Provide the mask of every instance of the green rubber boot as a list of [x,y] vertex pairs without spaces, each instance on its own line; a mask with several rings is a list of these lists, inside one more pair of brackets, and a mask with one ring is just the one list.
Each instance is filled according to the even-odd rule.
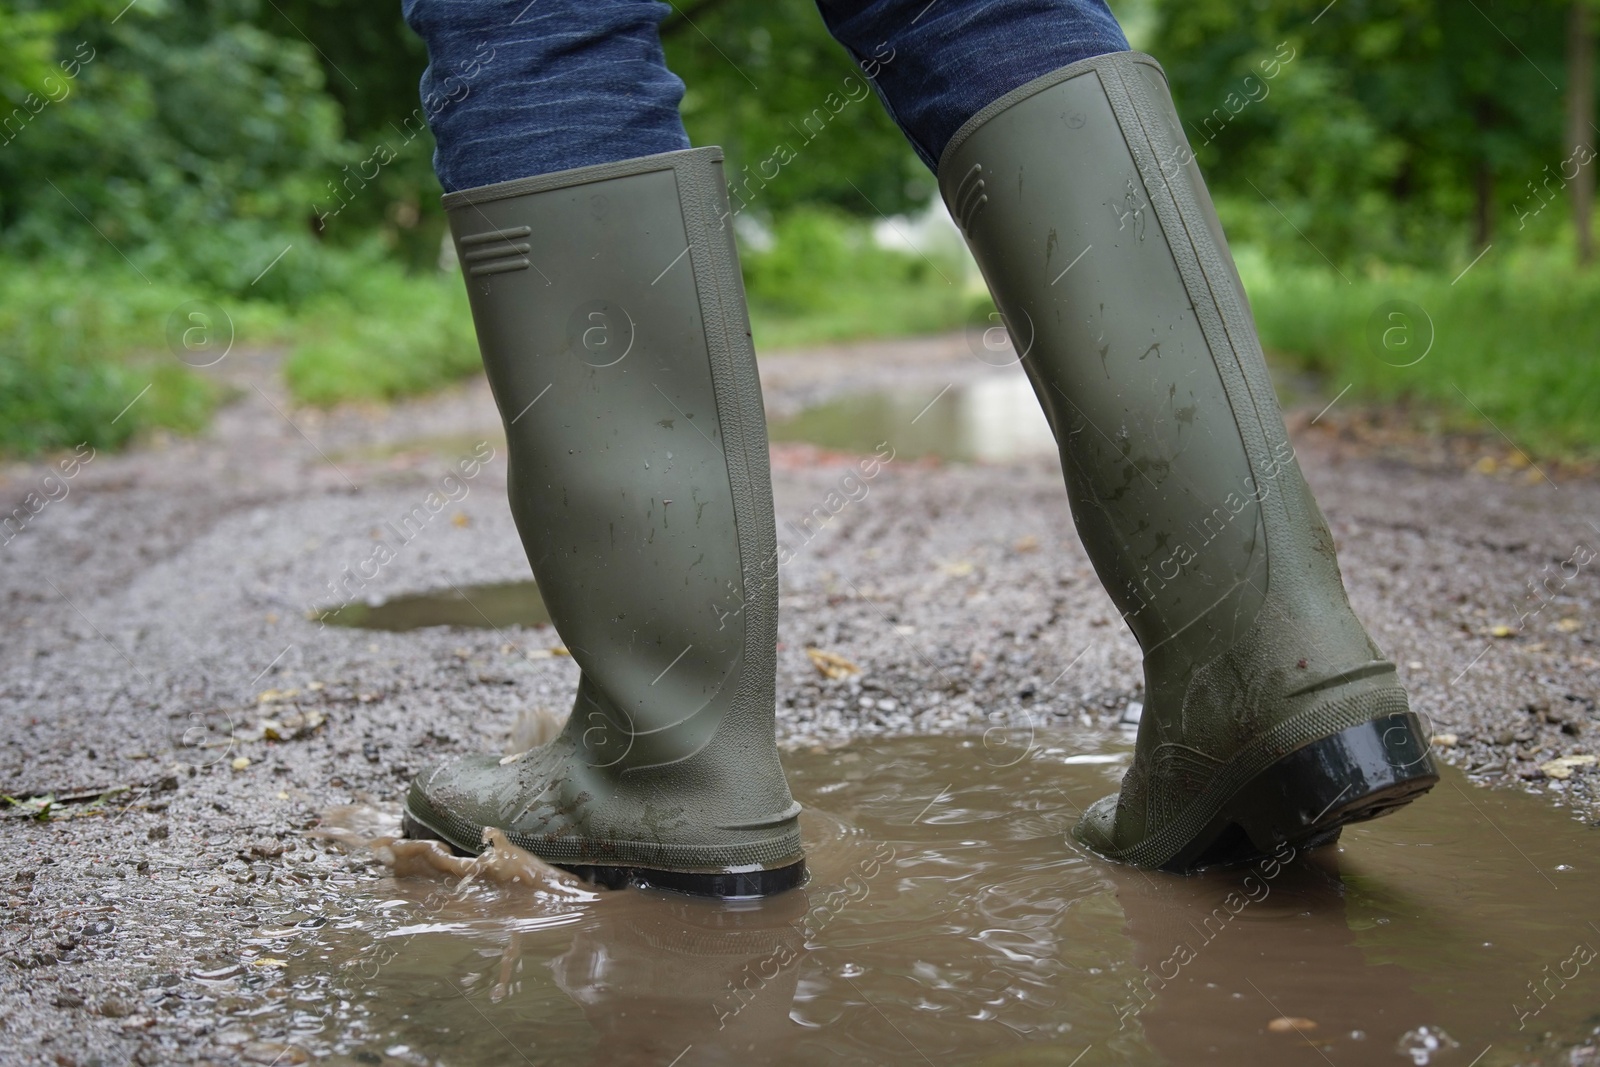
[[1134,759],[1118,794],[1091,806],[1074,831],[1081,842],[1114,860],[1181,871],[1252,860],[1285,841],[1299,846],[1333,839],[1341,825],[1385,813],[1423,793],[1438,780],[1423,731],[1397,678],[1348,606],[1330,535],[1289,444],[1240,280],[1156,62],[1142,54],[1120,53],[1081,61],[1026,84],[974,115],[945,148],[938,170],[942,194],[973,250],[1056,435],[1077,529],[1102,581],[1145,651],[1146,698]]
[[407,831],[477,853],[485,827],[499,827],[518,847],[608,885],[635,883],[715,896],[757,896],[798,885],[805,874],[799,825],[775,743],[776,546],[764,415],[718,148],[705,148],[577,169],[448,194],[445,198],[488,376],[508,435],[510,505],[549,615],[581,671],[572,717],[555,741],[517,757],[462,759],[423,770],[407,799]]

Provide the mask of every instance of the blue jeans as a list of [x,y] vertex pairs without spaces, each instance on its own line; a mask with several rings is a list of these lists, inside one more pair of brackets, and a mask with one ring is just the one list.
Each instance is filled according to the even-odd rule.
[[[685,86],[666,66],[656,29],[671,7],[649,0],[402,0],[406,20],[427,44],[430,62],[421,82],[423,109],[436,138],[435,169],[446,191],[690,147],[677,110]],[[1128,49],[1127,39],[1102,0],[817,0],[827,27],[868,75],[884,104],[924,162],[934,169],[945,144],[966,119],[1013,88],[1080,59]]]

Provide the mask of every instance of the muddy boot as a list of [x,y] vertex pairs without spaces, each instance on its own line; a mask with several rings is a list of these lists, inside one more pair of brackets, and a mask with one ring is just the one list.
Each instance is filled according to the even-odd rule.
[[561,172],[449,194],[445,202],[464,273],[484,362],[508,437],[511,508],[550,617],[581,672],[571,718],[555,741],[514,758],[473,757],[426,769],[414,780],[407,802],[407,831],[477,853],[485,826],[500,827],[515,844],[548,861],[611,886],[630,882],[708,895],[747,897],[798,885],[805,872],[797,814],[779,759],[774,732],[776,549],[764,413],[726,200],[720,149],[707,147]]
[[1118,795],[1093,805],[1074,831],[1082,842],[1115,860],[1181,871],[1264,856],[1276,844],[1331,840],[1343,824],[1378,816],[1415,798],[1438,780],[1424,733],[1395,674],[1349,608],[1329,531],[1303,479],[1287,437],[1241,283],[1156,62],[1141,54],[1119,53],[1082,61],[1026,84],[974,115],[945,148],[938,171],[942,193],[977,258],[1056,435],[1078,532],[1102,580],[1145,652],[1146,700],[1134,758]]

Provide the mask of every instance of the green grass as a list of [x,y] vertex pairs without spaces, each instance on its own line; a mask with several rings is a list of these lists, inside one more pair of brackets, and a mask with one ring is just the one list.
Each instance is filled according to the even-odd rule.
[[219,397],[214,384],[178,360],[169,350],[166,338],[168,318],[192,295],[178,288],[143,283],[129,271],[98,278],[63,269],[42,271],[36,264],[0,263],[0,455],[30,455],[89,444],[98,450],[117,448],[140,431],[160,427],[189,433],[205,425]]
[[296,401],[327,406],[346,400],[386,400],[427,392],[477,372],[481,364],[463,284],[457,275],[411,276],[389,266],[363,272],[343,289],[309,306],[297,317],[293,332],[297,339],[283,369]]
[[1344,279],[1329,270],[1272,271],[1261,260],[1241,255],[1241,266],[1265,347],[1280,361],[1322,376],[1331,394],[1351,385],[1349,399],[1385,402],[1404,401],[1439,414],[1446,429],[1498,429],[1529,454],[1587,458],[1600,452],[1600,272],[1576,273],[1567,258],[1550,253],[1500,254],[1494,251],[1452,285],[1454,274],[1395,271],[1384,277]]
[[349,400],[384,400],[427,392],[477,371],[480,366],[464,291],[455,275],[414,276],[387,262],[349,253],[321,256],[322,296],[295,305],[198,293],[192,287],[142,281],[133,271],[52,263],[0,262],[0,456],[29,456],[88,443],[99,450],[114,450],[148,430],[194,433],[204,427],[223,396],[217,373],[200,366],[221,353],[231,330],[233,348],[288,346],[284,374],[296,403],[330,405]]
[[743,247],[742,261],[757,352],[814,344],[942,332],[975,323],[985,324],[993,303],[969,275],[964,257],[947,248],[928,248],[925,255],[883,249],[873,244],[869,225],[823,209],[795,210],[774,223],[770,249]]
[[[1592,458],[1600,449],[1600,270],[1580,274],[1557,252],[1495,250],[1464,275],[1397,270],[1347,279],[1328,269],[1275,269],[1247,250],[1238,257],[1265,345],[1276,362],[1317,375],[1330,396],[1349,385],[1348,402],[1406,402],[1446,429],[1501,431],[1530,455]],[[214,372],[192,369],[177,357],[173,336],[189,322],[174,312],[203,294],[107,268],[91,274],[63,265],[0,262],[0,455],[28,455],[87,444],[112,450],[142,431],[162,428],[189,433],[204,426],[221,396]],[[382,401],[428,392],[480,370],[465,292],[457,274],[411,275],[371,251],[320,254],[302,266],[316,272],[315,299],[293,303],[217,298],[232,319],[236,346],[287,345],[284,376],[296,403],[331,405],[350,400]],[[992,306],[963,258],[952,248],[929,248],[927,256],[883,250],[872,243],[869,225],[825,210],[800,210],[774,223],[770,242],[743,241],[744,270],[758,350],[937,332],[987,322]]]

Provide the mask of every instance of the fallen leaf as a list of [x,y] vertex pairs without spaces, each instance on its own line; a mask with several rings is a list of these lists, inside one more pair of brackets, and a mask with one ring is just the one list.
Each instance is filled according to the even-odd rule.
[[1563,618],[1556,622],[1555,626],[1558,631],[1565,633],[1573,633],[1580,629],[1581,625],[1580,621],[1575,618]]
[[1473,467],[1477,472],[1484,474],[1492,474],[1496,472],[1499,466],[1495,458],[1491,456],[1484,456],[1475,463]]
[[1023,553],[1032,552],[1038,550],[1040,544],[1039,539],[1034,535],[1030,534],[1022,537],[1013,543],[1012,547],[1014,552]]
[[1502,624],[1491,627],[1490,632],[1491,636],[1502,639],[1511,638],[1516,635],[1516,630],[1510,626]]
[[1540,770],[1548,777],[1561,780],[1570,778],[1574,768],[1593,765],[1597,763],[1596,755],[1581,754],[1561,757],[1541,765]]
[[831,680],[838,680],[862,673],[861,669],[850,661],[837,654],[820,649],[807,647],[805,651],[813,666],[825,677]]
[[266,703],[279,702],[292,699],[299,694],[300,690],[296,688],[284,690],[270,689],[258,694],[257,699],[258,703]]
[[465,528],[469,526],[471,521],[468,515],[463,512],[457,512],[452,516],[451,521],[452,525],[459,528]]
[[302,712],[292,712],[269,719],[265,719],[260,723],[263,738],[275,741],[285,741],[298,739],[306,736],[313,732],[325,722],[325,717],[320,711],[309,709]]
[[8,796],[3,797],[6,803],[17,809],[18,814],[41,820],[46,820],[50,818],[51,809],[55,803],[54,795],[45,795],[19,799]]
[[1314,1021],[1303,1017],[1280,1017],[1270,1021],[1266,1026],[1269,1031],[1277,1033],[1304,1032],[1317,1029],[1318,1024]]

